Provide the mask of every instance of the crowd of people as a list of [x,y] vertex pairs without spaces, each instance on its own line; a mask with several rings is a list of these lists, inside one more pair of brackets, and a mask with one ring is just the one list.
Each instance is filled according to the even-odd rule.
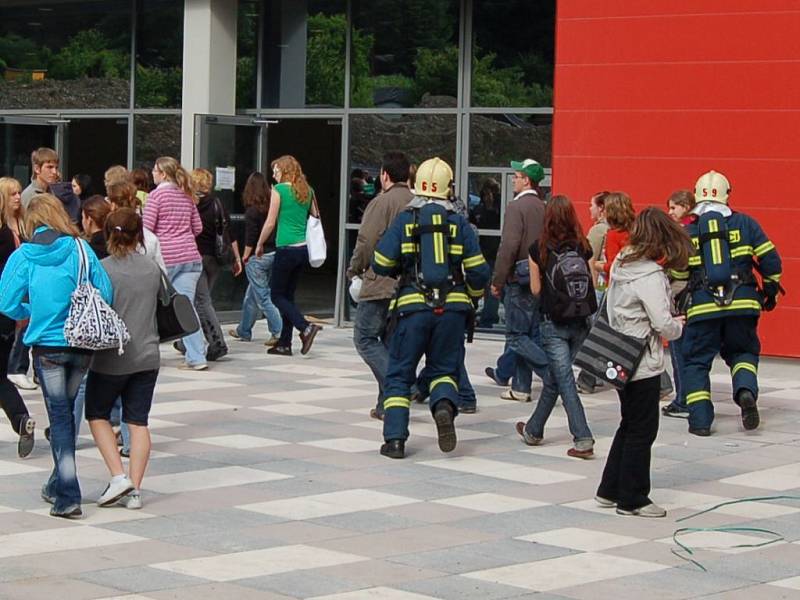
[[[267,314],[271,335],[269,354],[292,355],[293,329],[298,329],[303,355],[309,351],[321,326],[307,322],[293,300],[303,264],[308,261],[305,224],[309,214],[319,215],[316,200],[298,162],[290,155],[273,160],[273,189],[259,172],[251,175],[244,198],[248,208],[244,256],[229,233],[229,213],[214,194],[212,173],[200,168],[188,173],[174,157],[160,157],[154,162],[150,176],[142,168],[131,172],[117,164],[106,170],[103,183],[105,194],[92,194],[91,178],[80,174],[63,184],[56,151],[39,147],[31,156],[33,176],[27,188],[11,177],[0,178],[0,401],[18,438],[18,455],[23,459],[33,451],[35,424],[18,390],[41,388],[50,423],[44,432],[51,445],[54,467],[40,494],[51,506],[51,516],[81,518],[81,492],[77,476],[74,447],[85,417],[110,474],[109,484],[96,502],[102,507],[120,503],[131,509],[142,508],[141,487],[150,452],[148,418],[161,362],[157,309],[166,291],[186,297],[195,311],[199,327],[173,344],[185,357],[179,368],[202,371],[229,351],[210,294],[222,268],[230,266],[235,277],[246,271],[249,284],[243,307],[243,320],[233,336],[246,341],[260,312]],[[71,315],[82,286],[89,286],[118,316],[125,329],[124,348],[92,349],[68,339]],[[121,457],[129,457],[127,474]],[[33,378],[27,376],[32,361]]]
[[[628,516],[661,517],[667,513],[650,499],[650,454],[659,426],[659,401],[671,395],[673,385],[665,366],[665,343],[670,348],[676,397],[660,411],[666,416],[688,418],[691,435],[710,436],[713,417],[709,373],[715,355],[720,354],[732,372],[733,399],[740,408],[743,429],[754,430],[760,423],[757,405],[758,315],[775,308],[780,293],[781,261],[776,248],[755,220],[727,206],[731,187],[725,176],[712,170],[699,178],[693,192],[681,189],[668,197],[665,210],[650,206],[636,213],[631,197],[622,191],[595,193],[589,206],[593,225],[585,235],[571,199],[560,194],[546,200],[539,186],[545,171],[535,160],[512,161],[514,198],[506,206],[501,237],[490,269],[463,205],[454,192],[452,169],[438,158],[423,162],[412,179],[407,158],[400,152],[385,155],[380,174],[382,191],[364,207],[356,245],[347,273],[357,305],[354,327],[354,345],[378,383],[378,400],[369,415],[384,422],[381,454],[394,459],[405,458],[410,404],[428,396],[441,450],[448,453],[456,447],[455,416],[476,411],[475,397],[464,366],[464,336],[470,337],[472,309],[489,281],[490,294],[505,305],[506,346],[495,367],[486,367],[487,377],[505,388],[500,398],[528,403],[534,374],[543,382],[531,418],[516,423],[516,432],[527,446],[544,444],[546,424],[560,396],[574,445],[566,453],[575,459],[592,459],[595,441],[579,395],[610,386],[617,390],[622,414],[596,495],[598,505]],[[580,352],[592,365],[575,377],[574,364]],[[612,331],[621,341],[603,336],[602,331]],[[416,373],[423,354],[426,367]]]
[[[610,386],[618,391],[622,416],[597,491],[596,502],[623,515],[658,517],[667,513],[650,499],[650,452],[659,427],[659,403],[673,387],[665,367],[665,345],[671,355],[675,398],[660,411],[664,416],[688,418],[690,434],[710,436],[713,419],[709,377],[712,359],[719,353],[731,369],[734,401],[739,405],[745,430],[759,427],[757,372],[759,347],[756,327],[761,310],[773,310],[781,292],[781,257],[755,220],[728,207],[730,183],[714,170],[698,179],[694,192],[682,189],[668,197],[665,211],[651,206],[636,212],[632,198],[623,192],[599,192],[590,199],[591,228],[585,234],[572,200],[561,194],[546,199],[539,186],[545,170],[533,159],[512,162],[514,198],[508,203],[493,264],[485,256],[477,228],[500,224],[496,186],[486,186],[482,209],[470,212],[455,192],[453,170],[445,161],[434,157],[415,167],[401,151],[384,155],[377,194],[364,202],[356,245],[346,273],[355,302],[354,346],[377,380],[378,394],[369,416],[383,421],[382,456],[404,459],[411,403],[428,400],[442,452],[457,447],[456,416],[477,411],[477,400],[465,367],[465,340],[471,341],[477,303],[488,289],[491,299],[505,308],[506,343],[496,367],[486,367],[487,377],[504,388],[501,399],[529,403],[534,375],[542,384],[530,419],[515,424],[516,433],[529,447],[544,444],[546,424],[560,396],[574,445],[566,453],[576,459],[592,459],[595,441],[580,396]],[[173,344],[185,357],[179,368],[202,371],[229,351],[210,295],[223,268],[248,278],[240,320],[229,336],[248,343],[260,314],[266,316],[268,355],[291,356],[295,329],[307,355],[321,327],[308,321],[294,300],[298,282],[309,257],[307,222],[320,214],[315,195],[295,157],[283,156],[271,162],[273,185],[263,173],[252,173],[246,181],[243,249],[229,234],[229,212],[213,192],[213,174],[201,168],[188,172],[172,157],[157,158],[150,173],[115,165],[104,173],[104,195],[92,193],[92,180],[81,174],[62,186],[56,152],[44,147],[32,152],[33,179],[25,189],[13,178],[0,178],[0,401],[18,438],[18,456],[27,457],[33,449],[35,424],[17,389],[41,387],[50,423],[46,431],[55,467],[40,493],[55,517],[76,518],[83,514],[75,458],[75,443],[85,416],[111,477],[97,504],[142,508],[141,488],[150,452],[148,420],[161,361],[156,313],[165,285],[189,299],[200,326]],[[68,342],[65,331],[76,288],[89,283],[127,326],[126,347],[91,351]],[[605,327],[640,347],[631,357],[593,333]],[[579,353],[599,357],[576,377],[573,367]],[[27,377],[31,356],[35,382]]]

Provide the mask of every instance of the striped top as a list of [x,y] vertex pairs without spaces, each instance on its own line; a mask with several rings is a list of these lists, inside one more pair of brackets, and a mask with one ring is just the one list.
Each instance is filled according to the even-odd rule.
[[155,233],[159,240],[165,265],[169,266],[202,261],[194,238],[202,231],[202,223],[193,199],[172,183],[162,182],[155,190],[150,193],[144,210],[143,219],[144,227]]

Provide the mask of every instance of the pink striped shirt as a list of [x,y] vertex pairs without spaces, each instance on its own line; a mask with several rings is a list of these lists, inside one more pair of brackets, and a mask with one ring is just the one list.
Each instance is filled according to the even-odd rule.
[[144,210],[143,219],[144,227],[156,234],[160,243],[164,263],[168,266],[202,261],[194,238],[202,231],[202,223],[193,199],[172,183],[163,182],[150,194]]

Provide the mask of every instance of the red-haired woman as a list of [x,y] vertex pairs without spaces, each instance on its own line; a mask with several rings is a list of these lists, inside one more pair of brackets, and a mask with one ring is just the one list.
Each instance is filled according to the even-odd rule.
[[[542,237],[529,248],[530,286],[533,295],[540,298],[542,318],[540,329],[543,350],[548,355],[549,366],[535,410],[527,423],[518,422],[516,428],[526,444],[534,446],[543,443],[544,428],[559,395],[561,395],[574,445],[566,454],[578,458],[590,458],[593,454],[594,441],[578,393],[572,369],[572,362],[588,332],[589,326],[587,318],[597,307],[588,261],[592,256],[592,249],[582,230],[574,207],[566,196],[554,196],[546,206]],[[576,260],[585,263],[577,265],[585,276],[582,281],[582,297],[587,305],[576,311],[577,305],[553,282],[559,279],[554,272],[568,252],[572,252],[570,260],[573,267]]]

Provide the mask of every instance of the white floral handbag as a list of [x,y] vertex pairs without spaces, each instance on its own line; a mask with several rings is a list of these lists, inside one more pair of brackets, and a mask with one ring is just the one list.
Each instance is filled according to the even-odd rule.
[[70,308],[63,330],[65,338],[69,346],[93,351],[117,348],[120,355],[124,352],[124,345],[130,341],[130,336],[126,325],[114,310],[105,301],[97,289],[89,281],[89,264],[85,249],[80,240],[76,239],[79,257],[79,273],[76,289],[72,292]]

